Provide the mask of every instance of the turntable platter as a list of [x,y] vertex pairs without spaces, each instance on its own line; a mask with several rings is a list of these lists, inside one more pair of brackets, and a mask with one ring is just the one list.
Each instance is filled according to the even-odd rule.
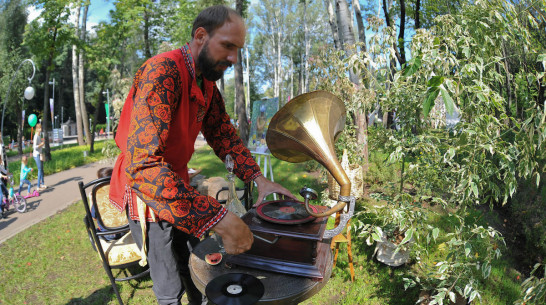
[[[256,211],[258,217],[269,222],[281,224],[300,224],[309,222],[315,220],[316,218],[312,216],[307,212],[303,203],[298,201],[290,200],[280,200],[274,201],[266,202],[259,206]],[[309,206],[316,214],[319,210],[314,206]]]

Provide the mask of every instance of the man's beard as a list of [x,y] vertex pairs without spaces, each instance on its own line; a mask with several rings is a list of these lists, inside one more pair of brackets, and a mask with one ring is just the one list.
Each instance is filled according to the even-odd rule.
[[214,60],[209,56],[208,51],[208,40],[203,47],[198,57],[198,67],[202,74],[204,78],[210,81],[216,81],[222,77],[225,71],[221,70],[215,70],[219,65],[223,65],[227,67],[231,67],[232,63],[228,61],[220,61],[214,62]]

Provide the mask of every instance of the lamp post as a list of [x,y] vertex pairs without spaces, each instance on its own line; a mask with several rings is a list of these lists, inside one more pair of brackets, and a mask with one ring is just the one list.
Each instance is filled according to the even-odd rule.
[[4,135],[3,134],[4,117],[5,111],[5,110],[11,87],[17,73],[21,67],[25,62],[29,62],[32,64],[33,70],[32,76],[28,78],[29,84],[29,86],[25,89],[24,94],[25,99],[29,100],[33,98],[35,93],[35,89],[31,86],[31,82],[35,74],[35,67],[34,62],[30,59],[25,59],[20,63],[11,80],[8,89],[4,103],[2,113],[2,119],[0,129],[0,134]]
[[49,81],[49,85],[53,85],[53,90],[52,97],[50,100],[50,106],[52,122],[52,132],[53,132],[55,128],[53,120],[54,112],[54,107],[55,89],[55,78],[53,78],[53,81]]
[[109,89],[106,89],[106,92],[103,91],[102,93],[107,95],[106,115],[107,121],[107,128],[106,135],[107,133],[107,138],[109,138],[110,126],[110,108],[109,93]]

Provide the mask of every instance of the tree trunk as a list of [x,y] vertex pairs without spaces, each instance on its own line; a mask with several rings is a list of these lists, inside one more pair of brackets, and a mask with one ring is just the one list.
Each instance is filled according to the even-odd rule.
[[[280,90],[282,78],[282,46],[283,34],[280,30],[280,27],[277,27],[278,30],[275,36],[276,40],[276,57],[275,72],[276,70],[275,77],[274,92],[275,96],[279,98],[279,101],[282,101],[280,94]],[[277,18],[276,22],[280,24],[278,15]]]
[[[392,1],[389,1],[389,4],[387,4],[386,0],[383,0],[383,5],[382,5],[387,27],[391,27],[393,23],[390,16],[389,11],[392,5]],[[393,123],[393,116],[394,116],[392,112],[384,112],[383,119],[383,128],[394,128]],[[396,63],[394,58],[391,58],[389,68],[390,73],[388,74],[391,81],[392,80],[396,71]],[[397,48],[396,43],[393,43],[393,48],[398,61],[400,62],[401,58]]]
[[[508,101],[507,106],[506,113],[513,117],[514,115],[512,112],[512,93],[511,89],[510,72],[510,68],[508,64],[508,55],[505,46],[503,42],[502,49],[502,53],[504,58],[503,62],[505,71],[505,88],[507,92],[507,99]],[[510,121],[507,117],[504,121],[507,126],[510,126]],[[516,112],[515,116],[517,116],[517,109],[516,107]]]
[[405,48],[404,40],[405,26],[405,15],[406,17],[405,8],[405,0],[400,0],[400,8],[401,12],[400,17],[400,24],[398,40],[398,44],[400,55],[399,63],[402,65],[406,63]]
[[249,56],[248,47],[249,46],[245,45],[245,54],[246,64],[245,66],[247,79],[246,77],[246,91],[247,89],[246,96],[246,104],[247,110],[249,109],[251,101],[250,100],[250,75],[249,60]]
[[238,50],[238,61],[235,65],[235,78],[236,104],[237,114],[239,121],[239,135],[242,140],[244,144],[248,143],[249,126],[247,116],[245,101],[245,97],[243,81],[243,71],[241,62],[242,58],[241,50]]
[[[78,51],[76,45],[72,45],[72,67],[73,89],[74,101],[76,116],[76,128],[78,141],[78,145],[84,145],[84,133],[82,129],[82,121],[80,101],[80,95],[78,75]],[[76,36],[79,37],[79,33],[80,29],[79,24],[81,5],[79,5],[76,14],[75,26],[76,30]]]
[[334,45],[337,50],[341,50],[342,47],[340,42],[338,29],[334,12],[333,6],[331,0],[324,0],[324,4],[328,14],[329,19],[328,20],[329,23],[331,28],[334,42]]
[[[85,98],[85,90],[84,79],[85,75],[84,66],[84,60],[85,52],[84,48],[80,48],[79,56],[78,63],[79,61],[78,71],[79,75],[78,78],[79,82],[80,100],[81,113],[85,134],[86,144],[90,146],[90,136],[88,120],[88,115],[86,107]],[[84,6],[84,12],[82,22],[82,26],[80,32],[80,40],[82,44],[85,44],[86,38],[86,23],[88,12],[89,5]]]
[[[20,115],[16,116],[18,117],[17,122],[17,140],[19,144],[21,143],[22,134],[23,134],[24,119],[22,116],[22,109],[24,106],[25,105],[21,106],[20,107],[18,103],[16,106],[16,113]],[[23,152],[22,151],[21,145],[20,144],[18,150],[19,155],[22,155]],[[24,104],[24,99],[23,102]],[[9,142],[8,145],[10,144]]]
[[[347,0],[336,0],[336,8],[338,12],[340,28],[340,32],[342,39],[343,43],[347,45],[347,49],[346,53],[349,58],[353,54],[354,50],[352,47],[355,43],[351,20]],[[352,82],[357,85],[360,83],[358,75],[352,70],[354,69],[349,69],[349,77]]]
[[150,44],[149,33],[150,29],[149,18],[149,13],[147,8],[145,8],[144,13],[144,44],[146,60],[147,59],[152,57]]
[[361,12],[360,4],[359,0],[353,0],[353,9],[355,13],[356,20],[358,28],[358,34],[359,40],[362,44],[361,50],[365,52],[367,51],[366,40],[365,29]]
[[357,124],[357,142],[362,148],[360,153],[363,158],[364,162],[363,167],[363,173],[367,173],[369,165],[368,135],[367,131],[368,125],[368,115],[367,111],[359,111],[356,118]]
[[[385,17],[386,22],[386,26],[389,27],[393,26],[393,22],[391,19],[389,11],[391,4],[387,5],[386,0],[383,0],[383,9]],[[400,53],[396,44],[397,43],[393,43],[393,48],[395,52],[398,62],[402,61]],[[391,59],[391,72],[392,76],[394,74],[394,70],[392,69],[394,69],[396,65]]]
[[[101,101],[101,94],[99,93],[96,99],[96,105],[95,110],[93,116],[94,120],[93,118],[92,126],[90,132],[91,135],[89,143],[90,147],[90,153],[91,155],[94,151],[94,138],[95,140],[94,131],[96,130],[96,126],[98,121],[99,113],[100,108],[103,107],[103,103]],[[99,92],[103,92],[104,90],[104,85],[102,85]]]
[[414,16],[415,22],[415,29],[419,29],[421,27],[420,22],[420,0],[416,0],[415,13],[415,18]]
[[[238,117],[239,125],[239,135],[245,146],[248,142],[249,126],[247,118],[247,114],[245,104],[245,97],[243,81],[242,53],[242,52],[239,48],[237,54],[237,62],[234,67],[235,73],[234,77],[235,79],[235,90],[236,98],[235,102],[237,111],[236,112]],[[241,16],[245,15],[243,14],[244,0],[236,0],[236,10]]]
[[310,92],[309,91],[309,56],[311,45],[310,39],[309,36],[309,31],[307,21],[307,1],[303,1],[304,8],[303,12],[303,16],[304,42],[304,56],[303,65],[304,63],[303,73],[304,77],[303,78],[303,83],[304,93]]

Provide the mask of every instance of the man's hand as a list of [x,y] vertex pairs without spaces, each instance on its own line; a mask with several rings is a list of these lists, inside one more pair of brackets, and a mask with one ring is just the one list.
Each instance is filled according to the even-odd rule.
[[227,253],[236,255],[245,252],[251,248],[253,241],[253,236],[248,226],[238,217],[233,213],[228,211],[228,213],[211,229],[222,238],[224,248]]
[[285,188],[280,185],[280,184],[273,182],[269,180],[263,176],[259,176],[254,180],[257,184],[258,190],[258,199],[254,206],[255,207],[259,206],[263,201],[266,196],[273,193],[278,193],[293,199],[296,200],[296,197],[289,191]]

